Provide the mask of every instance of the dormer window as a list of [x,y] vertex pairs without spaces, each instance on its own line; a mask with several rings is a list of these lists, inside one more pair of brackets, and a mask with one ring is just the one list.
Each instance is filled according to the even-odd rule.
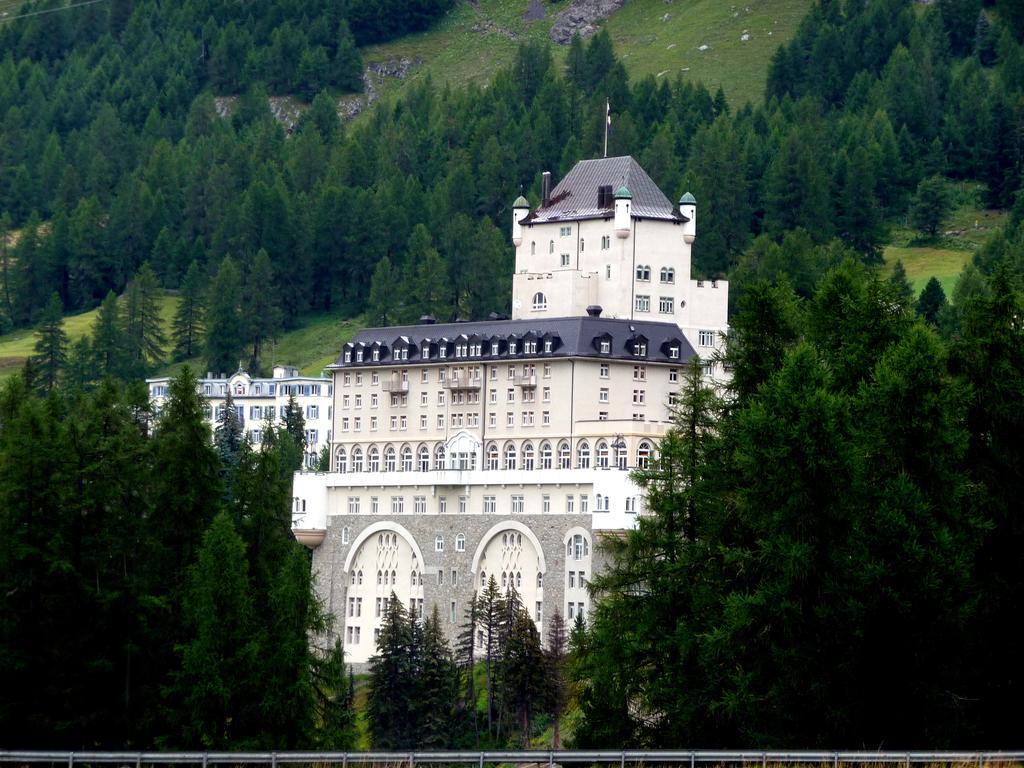
[[600,340],[600,352],[603,354],[609,354],[611,351],[611,342],[608,340]]
[[351,363],[352,359],[352,355],[351,350],[346,350],[344,354],[344,362],[347,363]]
[[549,339],[544,341],[544,353],[548,353],[552,352],[552,341]]
[[680,349],[677,345],[673,345],[668,348],[668,355],[670,359],[679,359]]
[[518,346],[517,342],[513,341],[509,341],[509,354],[517,354]]
[[380,352],[379,348],[374,348],[372,351],[372,361],[376,362],[380,360]]
[[447,358],[447,346],[444,342],[439,345],[439,358]]
[[421,347],[421,357],[424,359],[429,359],[429,344],[423,344]]
[[499,342],[493,340],[490,344],[490,355],[499,355]]
[[364,356],[364,350],[360,349],[356,351],[356,362],[363,362]]
[[634,344],[634,355],[640,357],[646,357],[647,353],[647,345],[646,341],[636,341]]

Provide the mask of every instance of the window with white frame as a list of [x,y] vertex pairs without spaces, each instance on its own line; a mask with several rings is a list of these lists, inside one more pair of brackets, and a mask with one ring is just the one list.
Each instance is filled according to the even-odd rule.
[[664,267],[660,270],[660,283],[673,284],[675,277],[675,272],[674,268]]
[[700,347],[714,347],[715,334],[713,330],[702,330],[704,329],[698,331],[698,342]]
[[404,497],[400,496],[391,496],[391,513],[398,515],[404,513]]
[[665,314],[671,314],[673,311],[674,303],[672,297],[661,296],[659,299],[659,312]]
[[435,552],[444,552],[444,538],[442,534],[437,534],[435,538]]
[[638,265],[636,268],[636,280],[639,281],[649,282],[651,277],[651,269],[649,265]]
[[483,498],[483,512],[486,514],[496,514],[496,497],[492,495],[485,495]]
[[511,498],[511,508],[513,514],[522,514],[524,511],[524,497],[521,495],[513,495]]
[[414,512],[417,514],[426,514],[426,496],[414,496]]
[[641,295],[637,294],[635,298],[635,310],[639,312],[650,312],[650,295]]
[[601,249],[606,250],[610,249],[610,245],[611,239],[609,235],[604,235],[601,239]]
[[570,254],[566,253],[562,253],[560,259],[560,266],[565,267],[570,266]]
[[464,534],[460,533],[456,535],[455,546],[456,552],[464,552],[466,547],[466,538]]

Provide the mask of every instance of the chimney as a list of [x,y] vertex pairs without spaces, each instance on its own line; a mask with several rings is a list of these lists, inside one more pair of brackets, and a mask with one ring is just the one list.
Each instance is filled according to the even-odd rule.
[[427,324],[425,325],[435,324],[436,320],[434,316],[429,314],[424,314],[426,315],[421,316],[419,320],[421,324]]
[[551,171],[545,171],[542,175],[542,206],[547,206],[550,201],[551,177]]
[[599,305],[590,305],[586,307],[587,316],[594,317],[599,317],[604,309]]

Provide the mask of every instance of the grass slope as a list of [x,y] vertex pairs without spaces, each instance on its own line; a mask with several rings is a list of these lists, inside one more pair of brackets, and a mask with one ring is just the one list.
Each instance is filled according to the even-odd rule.
[[[27,358],[34,354],[34,347],[36,340],[34,329],[23,329],[0,336],[0,379],[7,377],[22,368]],[[71,342],[91,333],[92,327],[99,310],[96,308],[86,312],[65,316],[64,321],[64,329]],[[160,299],[160,309],[166,332],[169,336],[170,323],[177,305],[177,298],[168,294]]]
[[943,231],[959,233],[923,242],[916,239],[917,233],[908,228],[893,228],[891,242],[884,251],[887,273],[897,260],[902,261],[909,280],[916,293],[920,292],[931,277],[937,277],[947,297],[951,298],[952,292],[962,268],[972,259],[974,251],[982,245],[986,239],[1006,223],[1007,215],[1005,211],[981,209],[969,204],[957,207]]
[[[674,77],[676,73],[705,82],[712,90],[722,85],[731,104],[738,106],[749,100],[756,103],[762,99],[768,64],[777,46],[791,38],[812,0],[751,0],[733,5],[712,0],[630,0],[605,23],[632,78],[648,75]],[[527,0],[480,0],[476,4],[461,0],[446,18],[430,30],[362,50],[367,65],[405,58],[423,63],[411,70],[406,81],[387,80],[378,88],[382,94],[396,93],[407,83],[429,76],[436,82],[454,85],[488,81],[498,69],[509,65],[521,40],[546,40],[556,14],[569,6],[568,0],[545,4],[545,19],[531,22],[523,21]],[[557,61],[564,61],[565,46],[552,46]]]

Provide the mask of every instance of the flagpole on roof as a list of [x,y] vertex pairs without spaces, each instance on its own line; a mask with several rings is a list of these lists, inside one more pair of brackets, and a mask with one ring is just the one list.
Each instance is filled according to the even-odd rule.
[[607,159],[608,145],[608,138],[611,124],[610,109],[610,101],[606,99],[606,116],[604,136],[604,151],[603,156]]

